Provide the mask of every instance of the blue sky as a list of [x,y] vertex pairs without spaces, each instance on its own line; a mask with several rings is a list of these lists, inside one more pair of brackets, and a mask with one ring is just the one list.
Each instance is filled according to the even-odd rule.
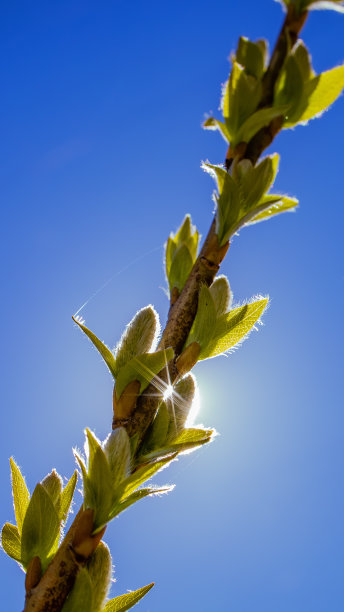
[[[153,302],[164,322],[167,310],[162,262],[164,241],[188,211],[203,235],[207,232],[212,212],[212,180],[199,169],[202,158],[220,164],[226,151],[221,136],[200,130],[203,114],[217,111],[221,86],[228,74],[228,56],[240,35],[268,38],[272,46],[283,20],[280,6],[271,0],[142,2],[69,0],[28,3],[14,1],[3,7],[0,40],[2,62],[1,167],[2,352],[1,361],[2,440],[0,461],[1,523],[13,520],[8,459],[12,454],[21,466],[31,489],[54,467],[65,477],[74,470],[72,447],[83,445],[83,429],[88,426],[104,439],[111,424],[111,379],[99,358],[70,318],[87,300],[82,313],[88,325],[109,344],[114,344],[137,309]],[[344,534],[342,357],[343,261],[343,97],[320,120],[281,134],[271,149],[282,154],[276,188],[300,199],[299,211],[242,231],[232,244],[222,271],[229,277],[237,303],[260,292],[272,298],[262,326],[232,355],[201,363],[195,368],[201,395],[199,421],[221,433],[210,446],[182,458],[155,480],[177,484],[175,491],[163,498],[145,500],[111,523],[105,535],[113,554],[116,581],[112,595],[156,581],[156,587],[138,608],[145,612],[228,610],[235,612],[338,612],[343,609]],[[318,72],[343,62],[344,15],[313,12],[303,32]],[[17,566],[2,553],[0,559],[2,609],[15,612],[22,609],[24,577]]]

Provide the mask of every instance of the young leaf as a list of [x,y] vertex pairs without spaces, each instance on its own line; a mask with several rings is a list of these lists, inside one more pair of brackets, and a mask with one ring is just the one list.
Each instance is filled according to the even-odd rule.
[[72,476],[63,490],[61,494],[60,511],[60,521],[65,522],[68,516],[75,489],[77,481],[77,471],[75,471]]
[[25,516],[29,503],[30,499],[30,495],[28,490],[24,479],[19,468],[15,462],[13,458],[11,458],[10,461],[12,484],[12,489],[14,504],[15,515],[19,534],[23,533],[22,532],[22,527]]
[[52,501],[49,495],[43,486],[39,482],[36,486],[27,509],[22,529],[21,548],[21,554],[24,567],[26,567],[30,561],[34,556],[39,556],[43,566],[56,540],[59,530],[59,517]]
[[117,597],[109,601],[106,605],[103,612],[124,612],[130,609],[142,599],[150,590],[154,586],[154,582],[150,584],[135,591]]
[[93,492],[93,502],[90,507],[94,509],[94,525],[95,529],[106,522],[111,507],[113,494],[112,477],[109,464],[104,451],[93,433],[88,429],[86,429],[87,440],[89,449],[88,472],[88,479]]
[[268,298],[264,298],[234,309],[218,318],[212,340],[206,349],[201,352],[200,359],[204,359],[216,356],[227,351],[233,347],[245,337],[252,329],[263,313],[268,303]]
[[159,495],[167,493],[173,490],[174,486],[168,486],[156,488],[142,488],[129,495],[123,502],[119,502],[115,503],[111,511],[109,516],[109,520],[111,520],[127,509],[135,503],[149,496]]
[[254,77],[246,73],[244,68],[236,62],[233,62],[232,70],[228,81],[226,85],[222,102],[223,115],[225,119],[225,123],[233,146],[233,142],[238,143],[237,132],[246,120],[255,110],[260,100],[262,88],[261,82]]
[[266,50],[261,43],[265,41],[259,41],[259,43],[255,43],[244,37],[240,37],[236,54],[236,60],[245,70],[249,74],[258,79],[262,77],[264,69]]
[[164,443],[166,439],[169,425],[170,421],[170,415],[167,407],[166,402],[161,402],[160,406],[150,427],[146,434],[144,442],[142,446],[142,452],[148,452],[157,448],[160,448]]
[[190,252],[186,244],[182,244],[176,251],[172,261],[168,276],[169,286],[170,292],[175,287],[181,292],[190,273],[194,262]]
[[72,317],[74,321],[87,336],[101,355],[108,367],[113,377],[115,378],[117,373],[115,357],[109,348],[102,342],[98,339],[96,335],[83,324],[78,318]]
[[154,353],[148,353],[135,357],[131,360],[119,371],[116,383],[116,394],[118,399],[120,398],[122,393],[129,383],[134,380],[138,380],[141,384],[140,391],[141,394],[151,381],[173,357],[174,353],[172,348],[158,351]]
[[17,526],[15,526],[7,522],[2,529],[1,536],[1,540],[2,546],[6,554],[15,560],[21,563],[21,540],[19,531]]
[[215,433],[215,430],[208,430],[193,428],[185,428],[177,436],[172,438],[165,447],[149,453],[139,458],[143,461],[152,461],[164,457],[168,460],[172,455],[175,456],[179,453],[195,449],[199,446],[211,441]]
[[271,122],[273,120],[284,115],[287,107],[283,106],[284,107],[264,108],[258,110],[249,116],[238,131],[235,140],[232,141],[232,147],[234,147],[241,142],[245,142],[248,143],[258,131],[264,127],[268,126]]
[[91,557],[91,558],[87,564],[87,568],[92,587],[92,612],[100,612],[103,608],[108,591],[110,586],[112,566],[111,563],[111,555],[108,547],[104,542],[100,542]]
[[95,612],[93,606],[93,593],[91,580],[87,568],[81,568],[77,575],[74,586],[64,605],[63,604],[62,612]]
[[190,215],[186,215],[185,219],[176,234],[171,234],[166,244],[165,254],[166,274],[169,284],[170,292],[174,287],[181,291],[191,270],[197,255],[199,236],[198,232],[192,224]]
[[246,225],[250,225],[262,221],[266,220],[272,217],[281,213],[293,211],[299,204],[298,199],[280,195],[270,194],[264,196],[262,200],[263,202],[270,203],[269,207],[259,214],[251,219]]
[[212,296],[215,306],[217,316],[218,316],[226,312],[230,306],[232,298],[231,294],[230,287],[227,277],[223,275],[219,275],[214,281],[210,288],[210,292]]
[[303,95],[304,81],[303,76],[296,57],[293,55],[289,55],[279,78],[276,83],[274,95],[274,106],[279,108],[285,105],[286,109],[285,113],[286,117],[293,116],[300,104]]
[[270,188],[274,181],[278,170],[279,156],[276,154],[264,158],[257,166],[247,165],[243,166],[241,161],[237,166],[237,171],[240,195],[242,206],[242,216],[256,207],[264,195]]
[[203,285],[200,290],[198,300],[198,304],[197,313],[189,335],[186,342],[186,346],[190,345],[191,343],[196,342],[200,345],[202,351],[208,344],[212,336],[216,320],[216,309],[211,292],[206,285]]
[[218,120],[213,117],[210,117],[204,121],[202,125],[203,128],[208,130],[212,130],[214,131],[218,130],[226,142],[229,143],[230,141],[230,135],[227,129],[226,124],[221,121]]
[[123,367],[132,359],[138,355],[148,352],[151,349],[152,345],[160,330],[159,317],[153,306],[149,305],[139,310],[128,325],[120,340],[116,349],[115,357],[116,361],[116,375],[119,371]]
[[55,469],[43,479],[41,483],[49,495],[59,515],[60,512],[60,499],[62,491],[62,479],[57,473]]
[[163,459],[154,463],[146,464],[140,467],[131,475],[127,479],[121,483],[116,492],[118,500],[122,502],[142,484],[154,476],[157,472],[163,468],[175,458],[175,454],[174,456]]
[[304,123],[319,116],[332,105],[341,93],[344,87],[344,65],[333,68],[320,74],[309,80],[305,87],[305,108],[301,114],[296,117],[291,117],[286,123],[284,127],[292,127],[298,123]]
[[119,427],[110,433],[103,445],[104,451],[109,464],[111,474],[113,490],[122,480],[127,477],[129,473],[131,456],[130,441],[125,428]]

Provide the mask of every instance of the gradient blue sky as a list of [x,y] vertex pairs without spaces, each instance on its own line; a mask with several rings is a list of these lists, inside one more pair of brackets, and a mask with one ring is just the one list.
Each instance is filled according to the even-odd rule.
[[[139,307],[153,302],[165,321],[167,304],[162,264],[163,242],[188,211],[203,235],[211,222],[213,182],[199,168],[201,159],[222,162],[226,148],[220,136],[199,129],[205,113],[218,110],[221,84],[228,74],[227,57],[241,34],[274,42],[282,20],[281,6],[271,0],[145,2],[52,0],[29,3],[15,0],[2,6],[0,45],[2,58],[1,175],[2,346],[1,365],[1,522],[13,521],[8,458],[12,454],[24,470],[30,489],[54,467],[66,477],[75,469],[71,447],[83,445],[83,427],[90,426],[103,439],[111,426],[111,379],[98,356],[70,319],[72,314],[102,285],[112,279],[81,311],[88,325],[111,345],[117,341],[124,326]],[[301,199],[298,212],[246,229],[234,240],[222,271],[229,276],[236,302],[260,293],[271,295],[271,305],[260,328],[234,355],[201,363],[196,369],[201,395],[199,421],[220,431],[215,443],[181,459],[157,478],[157,482],[178,484],[173,493],[160,499],[147,499],[110,524],[105,538],[113,553],[117,583],[112,587],[112,596],[156,580],[156,587],[138,608],[145,612],[226,610],[234,612],[338,612],[344,609],[343,380],[343,102],[341,98],[322,119],[280,135],[272,148],[282,154],[277,188]],[[303,32],[318,72],[343,62],[344,15],[313,12]],[[23,576],[16,564],[0,553],[1,610],[17,612],[23,608]]]

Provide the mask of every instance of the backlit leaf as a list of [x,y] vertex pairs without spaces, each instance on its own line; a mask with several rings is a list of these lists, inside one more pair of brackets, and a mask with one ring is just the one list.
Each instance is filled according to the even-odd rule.
[[306,84],[305,93],[307,101],[307,105],[305,109],[295,122],[287,122],[285,127],[290,127],[296,123],[306,122],[311,119],[319,116],[327,109],[331,106],[341,93],[344,87],[344,66],[339,66],[322,73],[313,78]]
[[154,476],[157,472],[163,468],[175,458],[174,456],[172,457],[168,457],[154,463],[147,464],[140,467],[121,484],[118,488],[116,493],[119,501],[123,501],[132,493],[142,484]]
[[61,477],[57,473],[55,469],[43,479],[41,483],[42,485],[50,496],[58,513],[60,508],[60,498],[62,490],[62,481]]
[[130,609],[144,597],[154,585],[154,582],[148,585],[137,590],[117,597],[109,601],[104,608],[104,612],[124,612]]
[[74,322],[78,325],[91,341],[101,355],[107,365],[109,369],[114,378],[116,375],[116,363],[115,358],[113,354],[109,348],[102,342],[98,339],[96,335],[83,324],[78,318],[72,317]]
[[27,509],[22,530],[22,550],[21,555],[25,568],[34,556],[39,556],[43,565],[48,555],[56,540],[59,530],[59,517],[52,501],[49,495],[43,486],[39,482],[36,486]]
[[135,503],[149,496],[152,496],[165,494],[173,490],[174,486],[159,487],[153,488],[154,487],[140,489],[131,494],[122,502],[117,502],[114,506],[109,516],[110,520],[117,516]]
[[12,457],[10,460],[12,487],[15,515],[18,529],[20,535],[22,532],[22,527],[25,516],[29,503],[30,499],[30,495],[28,490],[24,479],[19,468]]
[[224,139],[225,141],[229,143],[230,139],[230,134],[228,130],[227,129],[226,124],[221,121],[218,120],[213,117],[209,117],[202,125],[203,128],[209,130],[214,130],[214,131],[218,130]]
[[2,529],[1,536],[1,540],[2,546],[7,555],[19,562],[21,561],[21,540],[18,528],[10,523],[6,523]]
[[216,319],[216,309],[211,292],[206,285],[203,285],[200,290],[198,300],[198,304],[197,313],[189,335],[186,343],[186,347],[193,342],[197,342],[202,348],[206,347],[209,341],[212,336]]
[[63,523],[66,521],[70,508],[74,493],[77,481],[77,472],[75,471],[71,478],[63,490],[61,495],[60,512],[60,519]]
[[227,351],[243,340],[252,329],[263,313],[268,303],[268,299],[264,298],[234,309],[218,318],[212,341],[205,350],[201,352],[200,359],[204,359],[218,355]]
[[272,217],[281,213],[293,211],[297,207],[299,203],[297,199],[285,196],[272,194],[267,194],[269,195],[264,196],[263,201],[271,203],[269,207],[259,214],[251,219],[247,224],[248,225],[252,224],[269,219]]

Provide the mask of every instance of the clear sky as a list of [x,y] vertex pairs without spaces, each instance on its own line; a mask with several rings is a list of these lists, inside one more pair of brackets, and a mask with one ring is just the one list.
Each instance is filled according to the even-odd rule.
[[[2,353],[1,358],[1,522],[13,521],[8,458],[12,454],[25,472],[30,489],[54,467],[68,478],[75,467],[71,447],[83,445],[83,428],[88,425],[103,439],[110,429],[112,382],[104,364],[71,320],[71,315],[101,287],[81,312],[87,323],[107,344],[114,344],[137,309],[153,302],[165,321],[167,309],[162,261],[164,240],[189,211],[202,234],[207,232],[213,207],[211,179],[200,170],[201,159],[222,163],[226,146],[219,135],[200,130],[204,114],[218,109],[220,90],[230,68],[227,59],[240,34],[275,41],[282,19],[281,7],[271,0],[164,1],[59,0],[28,2],[14,0],[2,6],[0,45],[1,49],[1,286]],[[116,581],[112,596],[156,580],[156,587],[137,609],[148,612],[227,610],[233,612],[340,612],[343,608],[344,535],[343,530],[343,282],[343,101],[342,97],[322,119],[281,134],[271,149],[282,154],[277,189],[300,198],[299,211],[244,230],[233,242],[222,270],[229,276],[236,302],[260,293],[271,295],[271,305],[261,326],[235,354],[201,363],[196,369],[201,395],[199,421],[221,433],[211,445],[184,457],[159,476],[155,482],[178,484],[170,495],[138,503],[109,526],[105,538],[113,553]],[[344,62],[344,15],[313,12],[303,32],[318,72]],[[23,607],[24,577],[15,563],[0,553],[1,611],[18,612]]]

